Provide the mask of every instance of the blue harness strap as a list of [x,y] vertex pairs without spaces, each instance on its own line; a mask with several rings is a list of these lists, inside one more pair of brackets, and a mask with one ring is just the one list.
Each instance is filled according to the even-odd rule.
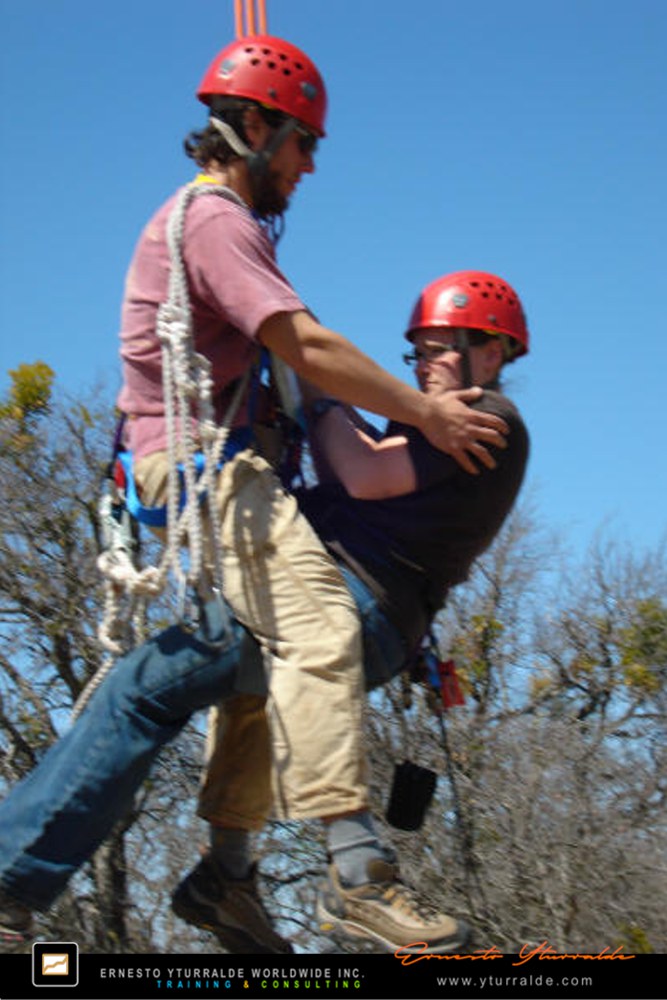
[[[153,528],[165,528],[167,523],[167,511],[166,504],[159,507],[148,507],[142,503],[138,493],[134,476],[132,452],[121,450],[116,453],[115,462],[122,469],[121,484],[125,494],[125,505],[131,516],[141,523]],[[232,431],[227,440],[219,467],[239,452],[250,446],[253,437],[251,427],[245,426]],[[178,469],[181,482],[180,510],[184,508],[186,499],[184,485],[183,468],[179,464]],[[205,456],[199,451],[195,456],[195,466],[198,477],[204,469]]]

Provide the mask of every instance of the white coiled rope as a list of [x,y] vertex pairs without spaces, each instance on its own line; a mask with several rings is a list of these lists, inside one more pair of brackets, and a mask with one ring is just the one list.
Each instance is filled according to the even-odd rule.
[[[246,207],[242,199],[232,190],[215,183],[193,182],[181,190],[167,223],[166,235],[170,258],[169,293],[157,312],[156,332],[162,348],[162,372],[168,461],[166,537],[159,564],[138,567],[126,524],[112,531],[106,550],[99,556],[98,566],[104,578],[104,609],[97,636],[107,655],[102,666],[88,684],[74,706],[72,717],[76,718],[113,665],[114,660],[143,638],[143,623],[146,602],[162,593],[171,574],[179,590],[181,620],[186,618],[187,593],[195,592],[206,576],[217,593],[222,595],[222,562],[219,515],[215,500],[216,474],[234,418],[249,383],[250,372],[240,379],[222,424],[216,424],[213,400],[213,385],[210,360],[195,350],[187,276],[183,256],[183,237],[187,208],[195,197],[214,194]],[[198,476],[196,466],[196,452],[204,452],[204,471]],[[119,501],[118,495],[107,498],[107,506]],[[181,508],[183,487],[186,501]]]

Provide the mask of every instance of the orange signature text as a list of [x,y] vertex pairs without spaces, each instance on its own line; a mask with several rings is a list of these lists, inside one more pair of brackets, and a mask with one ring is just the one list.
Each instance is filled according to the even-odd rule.
[[428,947],[427,942],[413,942],[399,949],[394,953],[395,957],[401,960],[401,964],[405,966],[412,965],[424,960],[444,960],[448,961],[465,960],[469,961],[482,960],[491,960],[503,957],[501,952],[494,946],[485,950],[481,949],[473,953],[465,954],[454,953],[450,954],[441,954],[423,953]]
[[[441,954],[427,953],[428,944],[424,942],[413,942],[398,949],[394,954],[403,966],[410,966],[426,960],[449,961],[487,961],[504,957],[502,953],[494,946],[467,954]],[[545,940],[538,945],[524,945],[518,955],[518,961],[512,962],[512,966],[521,966],[533,959],[546,960],[578,959],[603,961],[608,960],[626,960],[635,958],[635,955],[622,954],[622,945],[612,951],[606,947],[596,954],[572,953],[560,953]]]
[[515,966],[521,966],[532,959],[545,960],[579,959],[590,960],[626,960],[635,958],[635,955],[621,954],[622,946],[617,947],[612,953],[607,946],[596,954],[570,953],[559,953],[546,941],[536,946],[524,945],[519,953],[519,961],[511,963]]

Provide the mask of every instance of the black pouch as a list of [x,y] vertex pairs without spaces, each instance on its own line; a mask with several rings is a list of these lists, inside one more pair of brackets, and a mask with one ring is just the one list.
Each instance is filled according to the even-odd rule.
[[437,783],[437,776],[435,772],[407,760],[395,766],[390,796],[385,815],[387,822],[399,829],[410,831],[418,830],[423,823],[426,812],[434,794]]

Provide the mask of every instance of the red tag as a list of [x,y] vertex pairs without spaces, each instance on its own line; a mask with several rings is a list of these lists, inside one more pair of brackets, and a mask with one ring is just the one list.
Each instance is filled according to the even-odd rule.
[[125,471],[120,461],[116,461],[114,465],[114,481],[118,489],[125,490],[127,484]]
[[442,700],[443,704],[446,709],[464,704],[465,700],[459,685],[455,664],[453,660],[439,662],[438,667]]

